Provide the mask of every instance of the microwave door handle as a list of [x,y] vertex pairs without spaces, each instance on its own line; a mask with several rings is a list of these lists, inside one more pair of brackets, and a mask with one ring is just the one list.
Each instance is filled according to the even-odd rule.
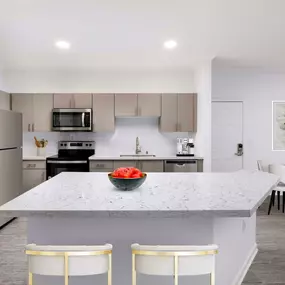
[[83,111],[82,116],[82,127],[85,127],[85,114]]

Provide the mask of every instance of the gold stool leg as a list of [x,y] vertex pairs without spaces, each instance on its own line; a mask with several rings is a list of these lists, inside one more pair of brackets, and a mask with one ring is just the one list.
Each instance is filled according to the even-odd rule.
[[174,285],[178,285],[178,257],[176,254],[174,257]]
[[112,256],[113,255],[109,254],[109,263],[108,278],[108,285],[111,285],[112,283]]
[[132,254],[132,285],[136,285],[136,272],[135,268],[136,270],[135,261],[135,254]]
[[65,252],[64,257],[65,273],[64,280],[65,278],[65,285],[68,285],[69,281],[69,275],[68,260],[68,254],[66,253]]
[[33,275],[30,271],[29,273],[29,277],[28,284],[31,285],[32,285],[33,281]]
[[213,271],[210,275],[210,283],[211,285],[215,285],[215,274]]

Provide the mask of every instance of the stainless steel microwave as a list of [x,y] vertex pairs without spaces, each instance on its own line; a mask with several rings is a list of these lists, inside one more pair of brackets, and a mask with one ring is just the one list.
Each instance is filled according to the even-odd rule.
[[80,108],[70,109],[71,108],[61,109],[57,108],[52,110],[52,127],[53,131],[92,131],[92,109],[78,109]]

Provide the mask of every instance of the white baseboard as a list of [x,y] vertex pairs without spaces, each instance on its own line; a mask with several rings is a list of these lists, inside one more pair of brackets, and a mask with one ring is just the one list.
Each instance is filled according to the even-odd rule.
[[247,273],[258,251],[257,245],[256,242],[249,254],[242,267],[241,268],[234,281],[232,284],[233,285],[241,285],[245,276]]

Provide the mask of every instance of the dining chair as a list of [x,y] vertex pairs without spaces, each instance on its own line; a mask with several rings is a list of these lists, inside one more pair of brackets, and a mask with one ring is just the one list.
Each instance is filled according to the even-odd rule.
[[285,194],[284,196],[285,190],[285,165],[275,164],[270,164],[269,167],[269,173],[271,173],[280,176],[280,181],[276,187],[272,190],[269,206],[268,211],[268,215],[270,215],[271,209],[273,205],[274,207],[274,202],[276,193],[277,191],[278,210],[280,210],[280,194],[282,191],[282,203],[283,203],[282,207],[282,211],[284,214],[285,206]]
[[209,284],[214,285],[215,283],[215,255],[217,254],[218,246],[216,245],[194,246],[178,246],[144,245],[134,244],[131,246],[132,250],[132,285],[136,285],[137,279],[137,273],[141,274],[163,276],[174,276],[174,285],[178,285],[178,280],[179,276],[189,276],[209,274]]
[[266,172],[265,166],[263,161],[261,160],[257,160],[257,166],[259,171],[262,171]]
[[48,246],[44,245],[28,244],[26,247],[26,253],[28,256],[29,280],[29,285],[33,285],[33,274],[37,274],[49,276],[60,276],[64,277],[64,285],[68,285],[70,276],[81,276],[94,275],[108,273],[108,285],[111,285],[112,279],[112,245],[108,244],[95,246]]

